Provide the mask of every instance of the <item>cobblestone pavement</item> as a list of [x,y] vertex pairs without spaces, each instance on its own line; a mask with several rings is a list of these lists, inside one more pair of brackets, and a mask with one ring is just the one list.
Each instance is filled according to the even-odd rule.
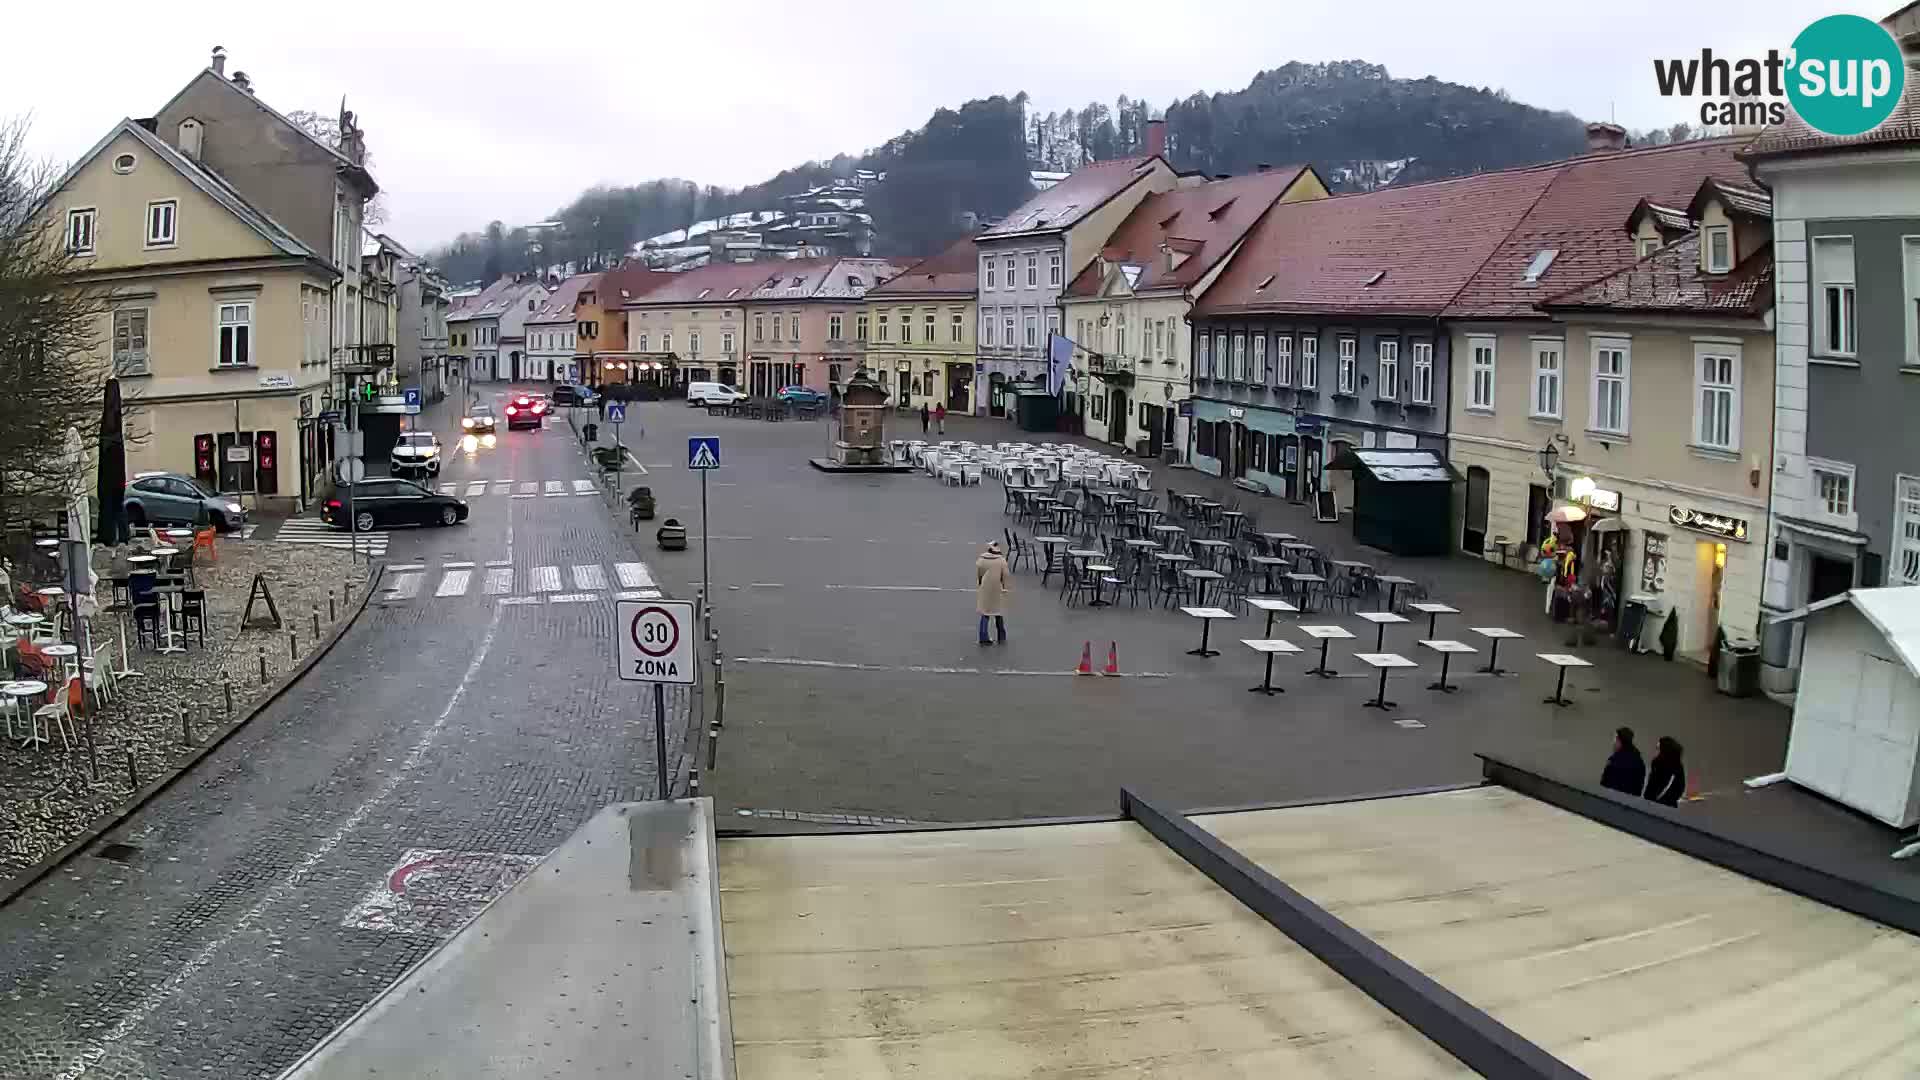
[[[365,563],[356,566],[347,553],[230,539],[219,542],[218,561],[197,569],[197,580],[208,596],[208,624],[203,647],[197,634],[187,652],[167,655],[136,651],[131,659],[142,676],[120,681],[121,695],[93,718],[93,735],[100,773],[95,779],[92,760],[82,745],[69,750],[58,741],[31,751],[9,746],[0,756],[0,881],[22,870],[65,844],[132,794],[127,760],[132,757],[134,776],[144,785],[192,751],[183,741],[179,712],[189,709],[195,742],[204,740],[213,725],[227,723],[225,685],[232,684],[236,714],[263,693],[259,661],[265,658],[269,684],[292,668],[288,633],[302,657],[313,648],[315,615],[323,635],[346,613],[343,604],[347,582],[365,582]],[[255,573],[264,575],[285,624],[285,632],[240,627]],[[131,627],[109,612],[89,620],[93,640],[121,666],[120,642]]]
[[[606,803],[652,796],[653,725],[634,688],[613,679],[608,645],[613,609],[604,594],[591,602],[506,605],[477,591],[429,604],[374,600],[332,653],[277,702],[103,841],[122,846],[83,854],[0,911],[0,1077],[252,1078],[273,1076],[437,944],[445,932]],[[633,557],[592,499],[478,501],[467,527],[393,533],[388,560],[503,562],[517,570]],[[576,441],[558,425],[550,431],[504,433],[491,452],[452,456],[447,479],[586,476]],[[670,724],[670,761],[679,755],[684,723]],[[429,417],[447,438],[448,409]]]

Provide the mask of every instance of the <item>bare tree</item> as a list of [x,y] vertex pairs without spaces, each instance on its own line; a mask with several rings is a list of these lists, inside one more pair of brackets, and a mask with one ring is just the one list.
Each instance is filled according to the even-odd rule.
[[[330,148],[338,150],[341,146],[339,120],[310,110],[292,110],[286,114],[287,119]],[[369,227],[384,225],[388,217],[384,194],[377,194],[365,206],[363,212],[363,224]],[[361,165],[370,171],[374,164],[373,153],[369,150],[365,154]]]
[[112,368],[97,351],[108,300],[106,288],[88,280],[83,260],[68,248],[67,221],[46,203],[62,171],[50,163],[33,159],[26,150],[27,120],[0,120],[0,400],[5,402],[6,421],[0,424],[0,536],[13,542],[30,523],[55,517],[65,504],[71,477],[61,455],[69,427],[77,429],[90,456],[96,448],[102,412],[103,390]]

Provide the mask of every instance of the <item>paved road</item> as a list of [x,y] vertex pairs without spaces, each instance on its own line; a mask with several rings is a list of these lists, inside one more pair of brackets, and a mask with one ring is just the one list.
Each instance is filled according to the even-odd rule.
[[[545,432],[501,432],[494,447],[453,453],[442,482],[485,486],[467,526],[387,534],[389,564],[420,567],[388,574],[404,587],[373,603],[335,651],[285,697],[106,840],[127,845],[119,860],[84,855],[0,912],[0,1077],[270,1077],[434,946],[459,919],[607,803],[652,795],[653,726],[632,688],[612,680],[607,645],[614,592],[653,583],[594,499],[571,494],[590,474],[574,438],[561,421]],[[458,416],[444,409],[431,418],[449,443],[457,443]],[[533,497],[516,499],[522,483],[537,483]]]

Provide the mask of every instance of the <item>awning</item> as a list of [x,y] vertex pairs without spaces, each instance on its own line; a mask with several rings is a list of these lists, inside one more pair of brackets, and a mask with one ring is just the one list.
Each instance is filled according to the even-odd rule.
[[1784,529],[1808,536],[1850,546],[1864,546],[1869,543],[1869,538],[1861,534],[1845,532],[1835,528],[1825,528],[1784,516],[1777,516],[1776,521]]
[[1452,482],[1460,478],[1437,451],[1417,449],[1354,449],[1342,453],[1325,467],[1330,470],[1364,470],[1375,480],[1386,483]]

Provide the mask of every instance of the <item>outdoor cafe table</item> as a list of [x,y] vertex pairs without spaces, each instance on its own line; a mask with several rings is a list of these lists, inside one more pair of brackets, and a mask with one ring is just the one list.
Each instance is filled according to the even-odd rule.
[[[29,702],[34,697],[47,692],[49,688],[47,683],[37,680],[20,680],[0,683],[0,693],[9,697],[9,707],[16,711],[21,710],[23,702]],[[21,742],[21,747],[30,747],[49,742],[47,738],[40,736],[30,714],[27,715],[29,737]]]
[[1206,562],[1210,565],[1216,562],[1220,552],[1230,548],[1231,544],[1225,540],[1217,539],[1197,538],[1190,541],[1190,545],[1206,553],[1204,557]]
[[1111,574],[1114,570],[1113,566],[1095,562],[1089,562],[1085,569],[1094,576],[1094,595],[1088,606],[1091,607],[1110,606],[1108,601],[1103,598],[1103,585],[1105,576]]
[[1054,549],[1056,545],[1063,545],[1069,542],[1067,537],[1056,535],[1034,536],[1034,542],[1042,545],[1044,562],[1043,569],[1043,587],[1054,566]]
[[1209,649],[1209,635],[1212,621],[1221,619],[1230,620],[1236,618],[1232,613],[1216,607],[1195,606],[1197,607],[1181,607],[1181,611],[1189,616],[1202,620],[1203,632],[1200,647],[1195,650],[1189,650],[1189,654],[1203,657],[1212,657],[1220,655],[1218,651]]
[[1447,683],[1448,666],[1452,654],[1471,654],[1477,651],[1471,646],[1459,641],[1443,639],[1435,640],[1423,640],[1417,642],[1422,646],[1440,654],[1442,658],[1442,665],[1438,682],[1430,685],[1427,689],[1450,693],[1456,692],[1458,686]]
[[1497,663],[1498,645],[1503,640],[1524,638],[1522,634],[1500,627],[1470,627],[1473,632],[1491,641],[1489,663],[1487,667],[1481,669],[1482,673],[1497,676],[1503,673]]
[[1336,639],[1349,641],[1354,635],[1343,627],[1336,625],[1304,625],[1299,627],[1300,631],[1321,642],[1321,652],[1318,666],[1307,673],[1324,678],[1336,677],[1337,672],[1327,667],[1329,642]]
[[185,591],[184,586],[171,585],[167,586],[157,586],[152,590],[156,596],[163,597],[167,609],[163,612],[162,627],[164,635],[156,652],[163,654],[182,653],[186,651],[184,645],[175,644],[174,615],[179,613],[180,599]]
[[1564,689],[1568,669],[1591,667],[1591,663],[1576,655],[1555,653],[1535,654],[1556,668],[1558,672],[1557,684],[1553,696],[1543,699],[1543,703],[1564,707],[1573,704],[1572,700],[1564,697]]
[[1272,543],[1283,544],[1296,542],[1300,539],[1293,533],[1277,532],[1263,532],[1256,534]]
[[1262,693],[1269,696],[1284,692],[1283,688],[1274,687],[1271,683],[1274,655],[1279,654],[1297,654],[1304,651],[1288,640],[1267,638],[1269,639],[1242,639],[1242,644],[1257,652],[1265,654],[1265,666],[1263,680],[1260,685],[1248,688],[1250,692]]
[[1321,575],[1305,572],[1291,572],[1284,575],[1283,579],[1291,584],[1295,596],[1300,604],[1304,607],[1306,602],[1307,592],[1313,586],[1324,584],[1325,580]]
[[1223,580],[1223,575],[1214,570],[1202,568],[1187,568],[1182,570],[1181,574],[1196,583],[1196,602],[1204,606],[1206,602],[1207,587],[1210,582]]
[[1149,531],[1155,534],[1164,544],[1171,545],[1175,542],[1177,537],[1185,535],[1185,529],[1181,526],[1167,524],[1169,525],[1153,525]]
[[1392,669],[1417,668],[1418,664],[1395,653],[1358,653],[1355,658],[1379,671],[1379,681],[1376,699],[1364,703],[1365,707],[1387,710],[1397,708],[1397,703],[1388,701],[1384,698],[1387,676]]
[[1388,611],[1394,610],[1398,587],[1402,585],[1410,585],[1414,584],[1413,580],[1399,575],[1379,575],[1375,579],[1379,584],[1386,585],[1389,589],[1386,607]]
[[1349,573],[1372,570],[1370,565],[1364,562],[1353,560],[1329,560],[1329,565]]
[[1261,569],[1263,576],[1263,583],[1264,591],[1270,594],[1276,591],[1273,573],[1276,568],[1289,565],[1287,560],[1273,556],[1261,555],[1249,556],[1249,563]]
[[1237,539],[1245,517],[1245,512],[1239,511],[1224,511],[1220,516],[1222,520],[1226,537]]
[[1357,612],[1358,617],[1376,625],[1377,631],[1375,653],[1382,652],[1384,644],[1384,630],[1386,625],[1409,622],[1406,618],[1391,612]]
[[1437,616],[1441,614],[1459,614],[1458,610],[1444,603],[1434,602],[1417,602],[1410,604],[1410,608],[1429,615],[1429,637],[1434,637],[1437,620]]
[[[72,644],[64,643],[57,643],[43,647],[41,651],[44,656],[63,662],[63,667],[77,665],[78,648]],[[65,677],[70,677],[75,673],[70,670],[65,672]]]
[[1246,602],[1256,609],[1267,612],[1265,638],[1272,639],[1274,618],[1277,613],[1298,613],[1298,607],[1285,601],[1267,597],[1249,597]]

